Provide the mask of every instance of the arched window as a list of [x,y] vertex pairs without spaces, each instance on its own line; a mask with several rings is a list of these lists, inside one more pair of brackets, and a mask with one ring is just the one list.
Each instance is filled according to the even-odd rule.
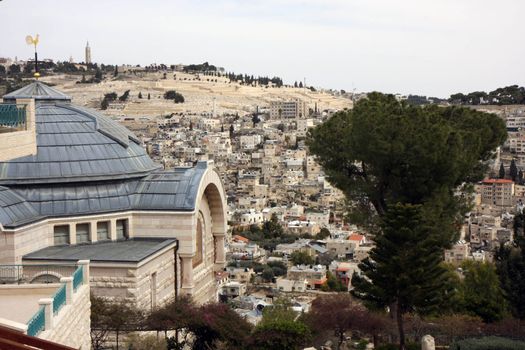
[[199,212],[199,215],[197,220],[196,235],[195,239],[196,241],[196,252],[194,257],[193,258],[193,267],[194,267],[202,263],[203,259],[203,234],[205,230],[204,223],[204,218],[201,212]]

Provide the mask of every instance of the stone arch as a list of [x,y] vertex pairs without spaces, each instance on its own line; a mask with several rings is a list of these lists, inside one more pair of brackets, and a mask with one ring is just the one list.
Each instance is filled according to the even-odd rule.
[[64,277],[58,273],[50,271],[46,271],[48,272],[44,272],[36,274],[31,278],[30,282],[31,284],[42,283],[59,283],[61,278]]
[[222,235],[226,233],[227,225],[225,193],[219,176],[216,171],[212,169],[208,169],[201,179],[198,194],[196,197],[196,211],[198,214],[198,204],[204,194],[207,199],[211,214],[212,224],[212,231],[213,235]]

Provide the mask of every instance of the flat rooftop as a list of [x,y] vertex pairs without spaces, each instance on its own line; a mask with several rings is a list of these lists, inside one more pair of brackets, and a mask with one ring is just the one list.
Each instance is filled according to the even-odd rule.
[[177,243],[177,239],[163,238],[135,238],[130,240],[98,242],[91,244],[68,245],[60,246],[52,246],[28,254],[23,257],[23,261],[37,261],[41,260],[52,261],[70,261],[75,262],[79,260],[89,260],[93,262],[137,263],[158,252],[168,247]]

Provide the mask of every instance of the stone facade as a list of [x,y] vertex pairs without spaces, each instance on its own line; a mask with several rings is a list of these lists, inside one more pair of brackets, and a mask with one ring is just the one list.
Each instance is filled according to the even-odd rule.
[[18,99],[16,104],[22,104],[26,105],[26,126],[25,130],[2,133],[0,133],[0,161],[5,161],[29,155],[36,154],[37,150],[36,142],[35,123],[35,102],[31,99]]
[[43,331],[38,337],[82,350],[87,350],[91,349],[90,329],[90,290],[89,285],[81,285],[73,295],[71,304],[63,306],[59,313],[53,319],[53,325],[52,329]]

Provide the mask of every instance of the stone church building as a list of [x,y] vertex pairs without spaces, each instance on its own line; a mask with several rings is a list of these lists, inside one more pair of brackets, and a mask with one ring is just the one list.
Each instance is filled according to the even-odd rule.
[[[211,161],[198,162],[195,166],[165,170],[151,160],[135,135],[117,122],[95,111],[72,104],[69,96],[40,82],[36,82],[3,97],[4,102],[27,104],[27,130],[32,131],[33,143],[11,147],[12,152],[2,152],[7,145],[0,145],[0,264],[46,265],[65,264],[82,260],[90,260],[90,279],[92,292],[103,296],[128,299],[144,309],[153,308],[180,294],[190,294],[200,304],[217,298],[215,272],[223,269],[225,262],[226,205],[224,189]],[[45,275],[27,277],[36,281],[61,277],[59,273],[49,272]]]

